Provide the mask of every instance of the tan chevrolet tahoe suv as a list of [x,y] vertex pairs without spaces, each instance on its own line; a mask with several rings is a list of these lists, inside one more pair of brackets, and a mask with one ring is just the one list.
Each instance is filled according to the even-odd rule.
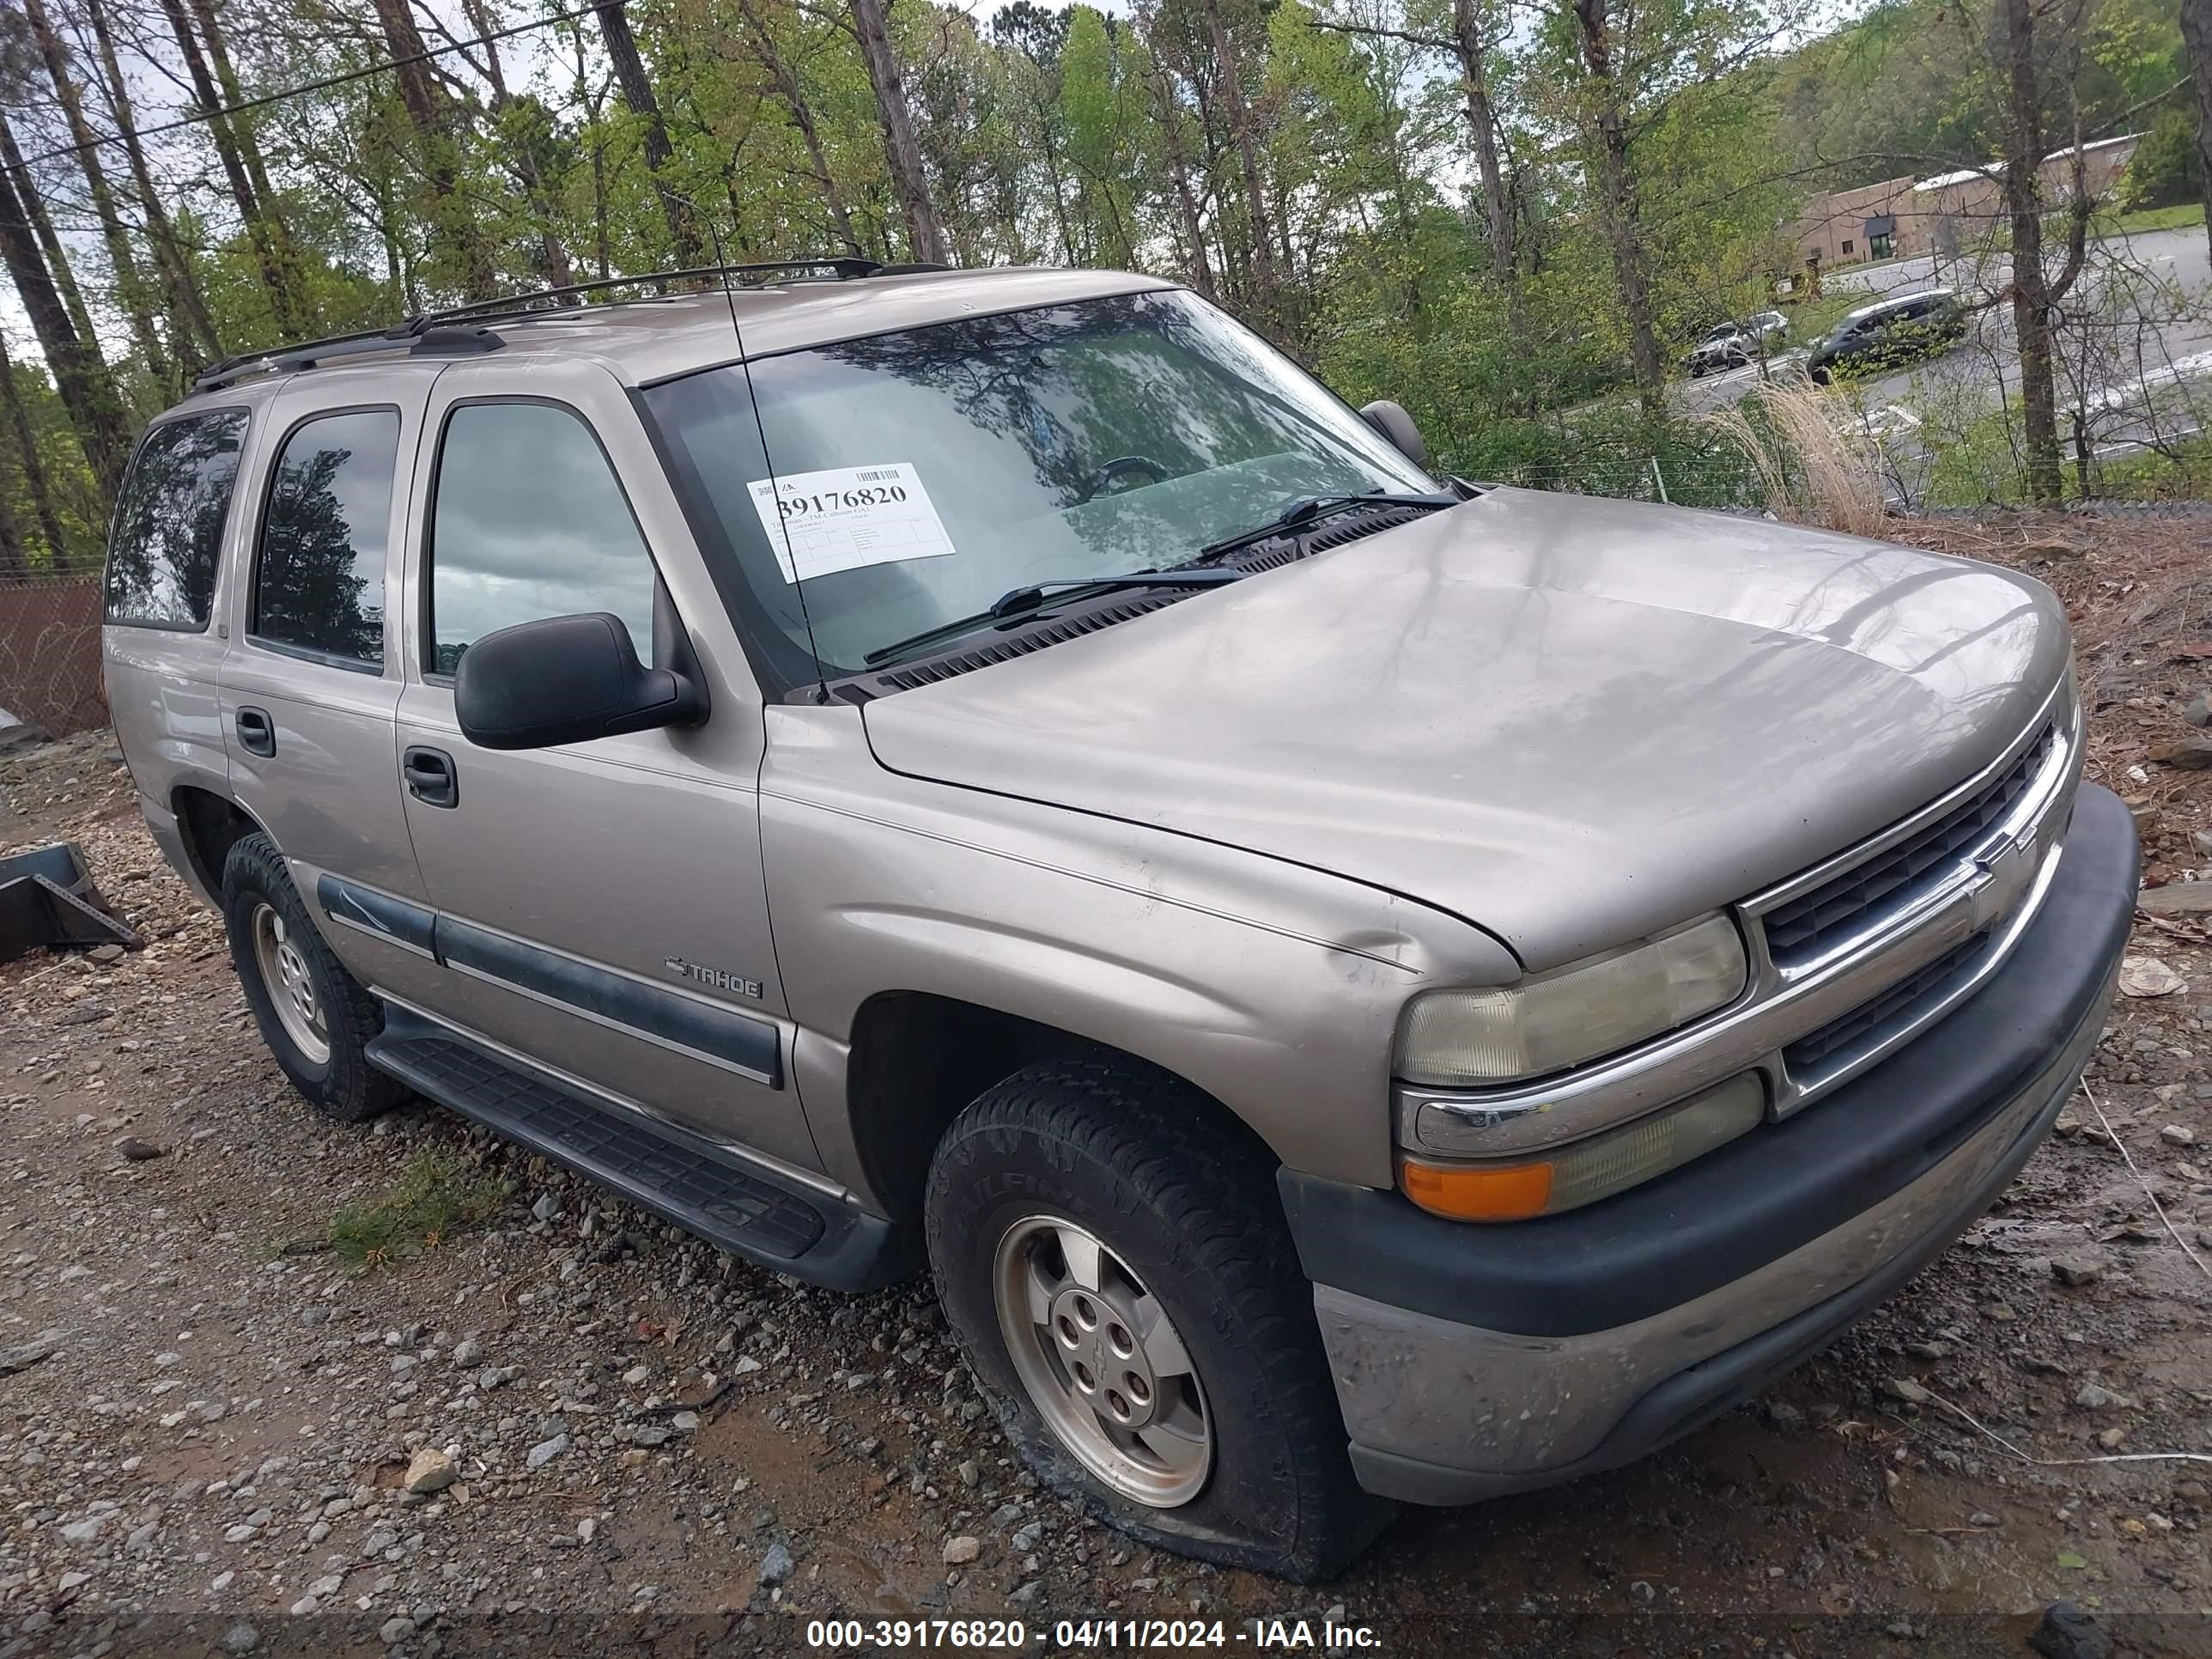
[[2129,815],[2081,775],[2082,732],[2062,608],[2033,580],[1991,567],[1769,522],[1440,479],[1395,404],[1356,413],[1254,335],[1171,283],[1110,272],[886,270],[856,261],[719,273],[720,288],[624,302],[489,305],[222,364],[143,437],[113,522],[104,648],[114,718],[148,822],[167,856],[226,917],[236,968],[267,1045],[313,1107],[349,1122],[418,1092],[766,1267],[855,1291],[927,1270],[1008,1436],[1046,1482],[1151,1543],[1304,1578],[1340,1568],[1401,1500],[1452,1504],[1610,1468],[1706,1422],[1830,1340],[1953,1240],[2024,1163],[2070,1093],[2100,1029],[2136,885]]

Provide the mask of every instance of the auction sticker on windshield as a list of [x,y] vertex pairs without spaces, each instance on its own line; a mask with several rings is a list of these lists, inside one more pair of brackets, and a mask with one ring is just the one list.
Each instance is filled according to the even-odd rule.
[[787,582],[797,582],[845,570],[949,555],[956,550],[913,465],[894,462],[825,470],[757,481],[750,485],[751,498]]

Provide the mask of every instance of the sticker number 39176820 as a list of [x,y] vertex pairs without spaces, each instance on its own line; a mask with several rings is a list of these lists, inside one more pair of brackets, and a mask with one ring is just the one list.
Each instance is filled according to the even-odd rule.
[[750,496],[786,581],[795,582],[841,571],[951,554],[956,550],[912,463],[895,462],[820,471],[757,481],[750,485]]

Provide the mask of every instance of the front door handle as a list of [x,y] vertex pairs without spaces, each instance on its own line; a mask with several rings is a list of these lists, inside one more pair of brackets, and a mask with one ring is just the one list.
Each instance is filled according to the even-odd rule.
[[402,772],[410,794],[428,805],[451,809],[458,805],[458,780],[453,761],[448,753],[428,747],[410,746],[402,753]]
[[234,714],[234,729],[241,746],[249,752],[260,757],[273,757],[276,751],[276,734],[272,720],[265,710],[253,707],[240,707]]

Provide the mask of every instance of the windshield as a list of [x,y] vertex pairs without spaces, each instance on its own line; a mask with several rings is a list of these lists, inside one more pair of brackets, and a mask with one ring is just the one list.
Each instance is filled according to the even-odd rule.
[[1133,294],[890,333],[755,361],[750,370],[776,477],[771,487],[742,365],[712,369],[646,391],[643,398],[702,531],[739,574],[747,631],[795,684],[813,675],[807,618],[826,672],[858,672],[869,653],[987,608],[1008,590],[1060,580],[1121,574],[1184,562],[1207,544],[1264,521],[1307,496],[1435,489],[1435,482],[1340,400],[1253,334],[1192,295],[1174,290]]

